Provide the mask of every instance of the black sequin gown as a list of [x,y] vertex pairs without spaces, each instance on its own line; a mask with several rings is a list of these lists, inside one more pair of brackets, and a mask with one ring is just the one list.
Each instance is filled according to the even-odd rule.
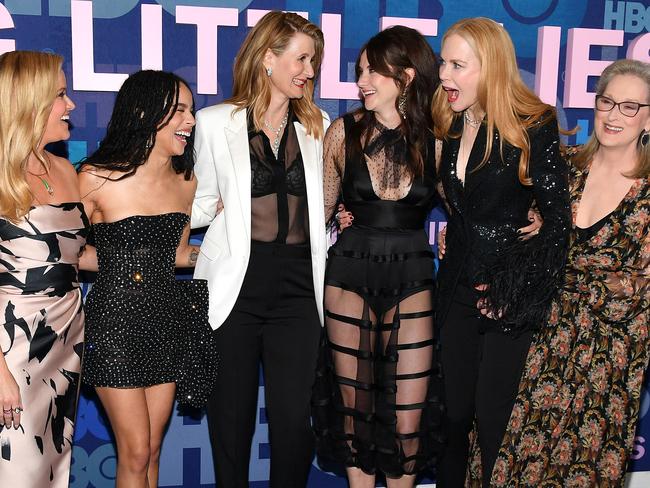
[[83,382],[100,387],[143,387],[176,381],[178,377],[178,354],[179,330],[183,328],[181,294],[175,278],[175,254],[184,228],[189,221],[189,215],[176,212],[161,215],[133,216],[114,222],[93,224],[100,271],[86,299],[86,340],[83,370]]
[[[382,146],[382,139],[389,140],[392,131],[378,124],[368,148],[381,148],[376,152],[366,149],[366,161],[352,158],[346,145],[354,119],[348,116],[333,123],[326,137],[325,186],[329,195],[332,165],[345,166],[339,173],[341,193],[345,206],[355,216],[354,224],[343,232],[330,250],[327,264],[325,300],[327,341],[319,365],[315,397],[314,424],[318,441],[318,453],[322,458],[335,460],[348,467],[357,467],[370,474],[380,471],[392,478],[415,473],[434,464],[441,450],[442,378],[433,326],[434,257],[423,225],[435,201],[434,140],[431,136],[423,175],[411,179],[387,145]],[[326,195],[326,205],[337,196]],[[391,192],[395,199],[379,198]]]

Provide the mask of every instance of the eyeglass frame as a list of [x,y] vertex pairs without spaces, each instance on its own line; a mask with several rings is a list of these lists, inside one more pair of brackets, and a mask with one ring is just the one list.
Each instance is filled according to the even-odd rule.
[[[650,107],[650,104],[642,104],[637,102],[629,101],[616,102],[610,98],[606,96],[602,95],[596,95],[595,99],[594,108],[599,111],[604,112],[611,112],[616,106],[621,115],[631,118],[635,117],[639,112],[640,109],[644,107]],[[621,111],[620,105],[625,103],[637,105],[637,109],[634,115],[630,115],[626,114]],[[598,99],[604,99],[609,101],[613,104],[611,108],[607,110],[599,109],[598,106]]]

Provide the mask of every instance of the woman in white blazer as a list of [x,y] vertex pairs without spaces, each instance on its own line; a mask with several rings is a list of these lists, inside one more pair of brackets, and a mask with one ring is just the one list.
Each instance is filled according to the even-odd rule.
[[[248,487],[248,466],[256,416],[260,360],[263,365],[267,416],[271,448],[271,487],[305,487],[315,447],[310,422],[310,400],[323,315],[322,305],[326,244],[322,188],[322,138],[329,119],[313,102],[314,78],[319,69],[323,50],[323,36],[318,27],[293,13],[271,12],[263,17],[245,39],[235,59],[233,96],[222,104],[201,109],[197,114],[196,145],[198,186],[192,212],[192,227],[208,226],[194,275],[208,280],[210,296],[209,314],[221,357],[220,374],[207,410],[217,484],[226,487]],[[218,199],[222,199],[224,211],[216,215]]]

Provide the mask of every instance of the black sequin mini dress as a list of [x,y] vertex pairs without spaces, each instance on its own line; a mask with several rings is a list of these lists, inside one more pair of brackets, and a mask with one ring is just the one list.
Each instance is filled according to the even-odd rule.
[[82,381],[92,386],[125,388],[142,387],[177,381],[178,372],[178,353],[179,331],[183,326],[181,296],[175,277],[175,253],[190,216],[178,212],[151,216],[133,216],[111,223],[93,224],[98,259],[99,273],[86,299],[86,339]]

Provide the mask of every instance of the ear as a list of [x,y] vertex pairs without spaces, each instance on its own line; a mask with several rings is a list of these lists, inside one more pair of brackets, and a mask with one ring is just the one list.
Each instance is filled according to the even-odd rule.
[[273,68],[276,56],[270,48],[268,48],[263,58],[263,64],[265,69],[269,68]]
[[405,68],[404,72],[406,76],[406,86],[408,87],[411,83],[415,77],[415,72],[414,68]]

